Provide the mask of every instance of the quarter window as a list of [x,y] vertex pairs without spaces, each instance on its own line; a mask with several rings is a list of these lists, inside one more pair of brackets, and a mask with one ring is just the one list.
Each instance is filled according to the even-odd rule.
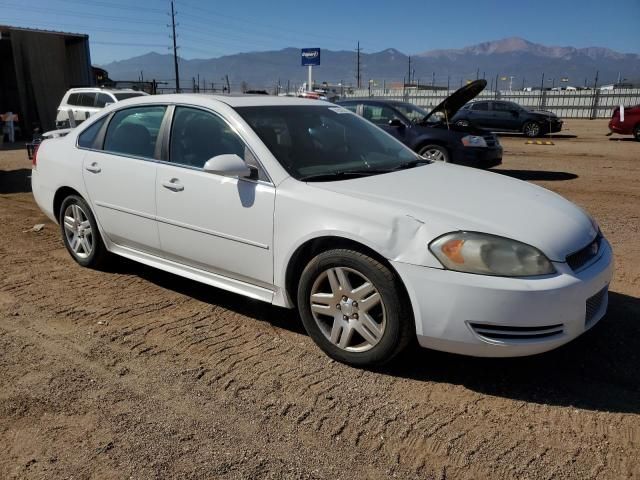
[[166,106],[144,106],[120,110],[113,115],[106,132],[104,146],[105,151],[147,158],[154,158],[155,146],[162,121],[166,110]]
[[70,94],[67,101],[67,104],[79,106],[80,104],[80,94],[76,93],[72,93],[74,94]]
[[217,116],[202,110],[186,107],[176,107],[171,131],[170,148],[170,162],[197,168],[202,168],[207,161],[213,157],[224,154],[236,154],[246,161],[255,159],[249,158],[248,151],[243,142],[227,123]]

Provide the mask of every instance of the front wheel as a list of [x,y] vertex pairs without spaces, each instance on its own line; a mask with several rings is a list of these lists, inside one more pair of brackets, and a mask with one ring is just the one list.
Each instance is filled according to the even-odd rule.
[[418,154],[428,159],[435,161],[445,162],[445,163],[450,161],[449,154],[446,148],[439,145],[427,145],[419,148]]
[[528,122],[524,124],[523,128],[523,132],[526,136],[531,138],[540,136],[541,132],[541,128],[539,124],[535,122]]
[[336,360],[355,366],[372,366],[386,363],[406,347],[413,332],[411,310],[394,274],[389,268],[371,257],[356,251],[345,249],[337,249],[324,252],[312,259],[302,273],[297,294],[298,306],[303,324],[308,334],[325,353]]
[[107,252],[99,232],[96,221],[88,204],[78,195],[69,195],[62,203],[59,215],[59,220],[64,244],[68,251],[76,262],[85,267],[97,268],[103,265],[107,256]]

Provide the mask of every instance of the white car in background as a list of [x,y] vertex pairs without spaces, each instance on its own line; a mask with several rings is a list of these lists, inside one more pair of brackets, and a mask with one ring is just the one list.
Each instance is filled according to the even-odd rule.
[[303,324],[313,340],[332,358],[354,365],[375,365],[390,360],[415,337],[423,347],[476,356],[516,356],[540,353],[569,342],[593,326],[605,314],[612,271],[612,250],[593,219],[576,205],[540,187],[494,173],[426,160],[369,122],[339,106],[317,100],[263,96],[208,96],[183,94],[142,97],[111,105],[65,136],[43,141],[33,162],[32,187],[38,206],[59,225],[66,248],[79,265],[96,268],[115,254],[248,297],[299,310]]
[[56,121],[56,128],[61,129],[68,128],[72,128],[86,120],[90,116],[111,104],[130,98],[148,95],[147,93],[141,91],[130,89],[112,89],[96,87],[87,87],[85,88],[72,88],[65,93],[57,110]]

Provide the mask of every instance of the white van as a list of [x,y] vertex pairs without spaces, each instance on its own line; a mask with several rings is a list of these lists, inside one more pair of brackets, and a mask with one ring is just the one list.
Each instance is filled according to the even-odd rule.
[[131,89],[112,89],[93,87],[86,88],[73,88],[67,91],[62,100],[57,110],[56,123],[56,128],[60,129],[65,128],[71,128],[89,118],[89,116],[110,104],[130,98],[139,96],[148,95],[147,93]]

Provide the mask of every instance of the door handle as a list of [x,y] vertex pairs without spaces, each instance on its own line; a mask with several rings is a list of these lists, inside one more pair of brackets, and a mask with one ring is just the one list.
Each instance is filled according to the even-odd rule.
[[181,183],[180,185],[178,178],[174,178],[167,182],[168,181],[166,181],[162,183],[163,187],[164,187],[175,192],[184,191],[184,187]]
[[101,171],[101,169],[96,162],[94,162],[90,165],[85,167],[86,170],[93,173],[100,173]]

